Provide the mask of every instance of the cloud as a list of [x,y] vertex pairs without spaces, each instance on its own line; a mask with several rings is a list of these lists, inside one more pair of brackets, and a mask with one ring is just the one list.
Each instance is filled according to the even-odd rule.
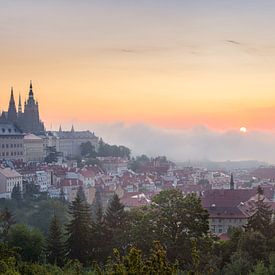
[[241,45],[241,43],[237,41],[233,40],[226,40],[227,43],[229,43],[237,45]]
[[175,161],[196,160],[207,159],[215,161],[232,160],[257,160],[275,163],[275,133],[262,131],[248,131],[245,135],[236,130],[222,132],[209,129],[203,126],[198,126],[193,128],[181,130],[165,129],[143,124],[136,124],[130,125],[123,123],[115,123],[113,124],[98,124],[93,126],[93,129],[97,135],[101,136],[108,142],[114,144],[122,144],[131,148],[134,155],[138,155],[144,153],[150,156],[165,155]]

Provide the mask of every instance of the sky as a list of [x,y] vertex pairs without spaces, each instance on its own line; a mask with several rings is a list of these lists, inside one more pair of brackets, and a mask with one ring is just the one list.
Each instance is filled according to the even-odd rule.
[[[176,0],[118,0],[114,1],[98,0],[47,0],[43,1],[27,0],[0,0],[0,109],[7,109],[10,87],[13,86],[16,98],[20,92],[26,98],[29,83],[32,79],[35,95],[40,104],[40,113],[48,129],[57,128],[61,124],[68,128],[73,124],[80,128],[107,125],[142,125],[163,131],[186,131],[202,126],[216,133],[238,131],[240,127],[246,127],[250,131],[271,132],[275,130],[275,31],[275,0],[198,0],[194,1]],[[106,137],[113,138],[109,132]]]

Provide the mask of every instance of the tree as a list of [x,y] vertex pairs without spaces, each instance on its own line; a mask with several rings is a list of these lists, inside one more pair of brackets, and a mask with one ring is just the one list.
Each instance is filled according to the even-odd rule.
[[61,187],[60,192],[59,199],[62,203],[66,203],[66,199],[63,187]]
[[97,205],[94,210],[95,211],[93,220],[92,225],[91,243],[93,248],[92,255],[94,260],[98,263],[102,263],[106,260],[109,255],[108,253],[109,253],[106,241],[106,237],[108,236],[108,232],[105,225],[103,211],[101,204],[98,201]]
[[237,275],[235,274],[242,275],[247,275],[252,268],[252,266],[249,260],[249,259],[248,255],[238,252],[236,252],[231,258],[231,262],[228,264],[227,264],[222,273],[222,274],[229,275]]
[[92,211],[93,220],[96,220],[97,219],[97,215],[100,214],[102,217],[103,213],[102,214],[103,210],[103,206],[102,203],[101,192],[99,188],[97,188],[95,193],[95,197],[91,207]]
[[11,248],[9,247],[5,244],[0,243],[0,274],[13,275],[19,275],[19,272],[17,272],[16,263],[19,257],[19,255],[15,248]]
[[52,264],[59,265],[57,266],[61,266],[64,264],[65,254],[65,249],[63,241],[62,229],[59,221],[56,215],[53,216],[53,217],[50,225],[48,237],[46,241],[46,253],[48,261]]
[[94,158],[98,155],[97,154],[95,150],[95,147],[92,145],[90,141],[83,143],[80,145],[81,152],[81,156],[84,157],[90,157]]
[[66,229],[67,238],[66,243],[67,254],[70,259],[75,259],[79,260],[83,264],[87,265],[90,257],[90,251],[92,248],[90,247],[91,231],[91,216],[90,209],[85,200],[81,199],[81,198],[78,194],[69,207],[69,212],[71,219],[69,223],[67,224]]
[[127,238],[125,238],[125,232],[127,232],[127,228],[126,215],[124,208],[124,206],[120,201],[119,197],[115,193],[107,209],[104,217],[106,229],[108,233],[107,238],[108,247],[110,251],[114,248],[116,248],[120,250],[124,250],[126,248],[127,242]]
[[261,261],[259,262],[258,262],[253,271],[248,274],[251,275],[265,275],[269,274],[269,273],[268,269],[267,269],[262,261]]
[[17,201],[18,203],[22,201],[22,196],[21,189],[19,183],[15,185],[14,186],[12,190],[11,197],[11,198]]
[[120,255],[119,251],[115,249],[113,257],[109,263],[105,266],[105,270],[97,272],[100,274],[121,274],[152,275],[156,275],[160,274],[167,275],[180,274],[177,265],[169,263],[166,257],[166,252],[162,246],[159,242],[155,242],[152,250],[149,256],[144,259],[142,252],[134,247],[130,249],[129,253],[123,257]]
[[13,226],[10,231],[8,237],[8,245],[11,247],[19,247],[21,251],[20,253],[23,261],[33,262],[37,262],[40,258],[43,250],[44,239],[42,233],[37,229],[29,229],[26,225],[20,224]]
[[77,196],[79,196],[82,201],[86,201],[86,198],[85,193],[83,187],[84,186],[79,186],[77,192]]
[[39,188],[40,187],[32,182],[30,183],[26,183],[25,186],[24,199],[27,200],[34,199],[38,197],[40,193]]
[[268,258],[268,252],[267,241],[265,237],[258,231],[247,231],[242,237],[239,241],[238,248],[238,249],[244,253],[245,253],[250,256],[252,263],[255,264],[259,261],[266,261]]
[[257,231],[264,235],[266,238],[272,237],[271,227],[271,223],[272,211],[268,205],[264,202],[265,197],[263,195],[263,190],[259,185],[257,192],[257,199],[253,215],[248,219],[248,223],[245,227],[246,231]]
[[[202,207],[200,199],[193,194],[185,196],[180,191],[173,189],[169,190],[163,191],[154,197],[150,209],[152,212],[152,222],[154,225],[155,238],[161,242],[166,247],[168,258],[172,261],[179,260],[182,266],[187,266],[192,265],[192,259],[191,255],[192,249],[192,243],[195,239],[197,242],[197,249],[201,255],[202,260],[206,260],[207,256],[211,256],[211,252],[212,240],[208,236],[209,227],[207,211]],[[206,267],[202,261],[201,264],[201,269]]]
[[61,155],[61,153],[56,151],[56,146],[47,146],[46,150],[47,154],[47,156],[45,158],[45,162],[50,163],[56,162],[58,161],[58,157],[62,156]]
[[5,208],[0,214],[0,228],[1,230],[0,239],[2,239],[4,243],[6,243],[9,232],[12,225],[15,224],[15,220],[12,213],[9,211],[7,207],[5,207]]

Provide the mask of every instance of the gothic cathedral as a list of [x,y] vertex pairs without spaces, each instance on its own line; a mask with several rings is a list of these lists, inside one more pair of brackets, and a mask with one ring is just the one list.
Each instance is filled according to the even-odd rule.
[[2,112],[2,116],[1,116],[0,120],[3,124],[4,121],[13,123],[17,125],[23,132],[28,133],[38,134],[43,134],[45,131],[44,125],[39,116],[39,108],[38,103],[35,99],[32,87],[32,82],[30,82],[29,93],[27,101],[25,101],[24,106],[24,110],[23,110],[21,101],[21,97],[19,94],[18,111],[16,110],[16,106],[13,93],[13,88],[11,89],[11,93],[10,98],[9,107],[7,112]]

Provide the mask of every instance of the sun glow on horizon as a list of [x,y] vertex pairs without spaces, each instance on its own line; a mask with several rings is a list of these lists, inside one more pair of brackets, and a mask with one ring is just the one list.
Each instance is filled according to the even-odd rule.
[[247,128],[245,127],[241,127],[240,130],[241,133],[246,133],[247,132]]

